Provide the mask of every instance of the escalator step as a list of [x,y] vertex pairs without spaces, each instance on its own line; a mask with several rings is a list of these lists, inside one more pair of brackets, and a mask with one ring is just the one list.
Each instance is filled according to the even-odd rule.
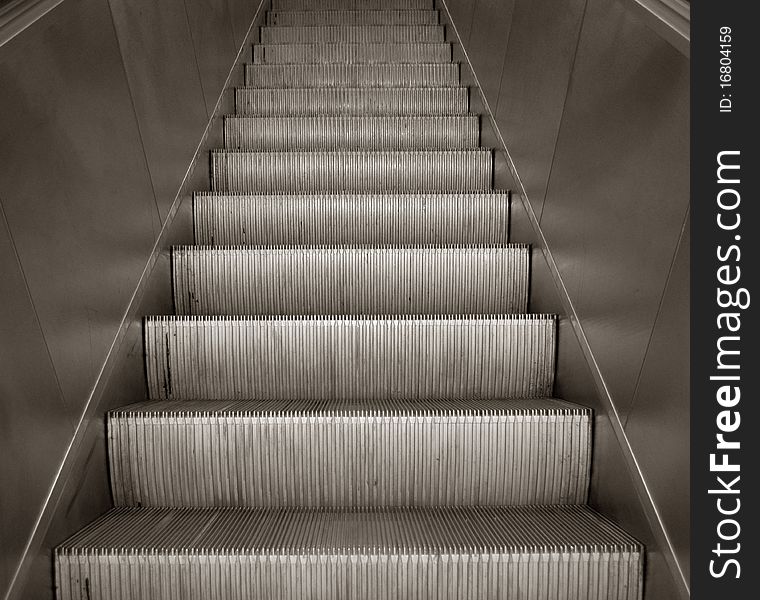
[[477,314],[523,313],[527,310],[530,248],[525,245],[496,247],[405,247],[367,248],[327,246],[319,247],[213,247],[183,246],[172,248],[173,284],[176,314],[185,315],[254,315]]
[[253,46],[253,62],[258,64],[321,63],[444,63],[452,61],[452,47],[450,43],[416,43],[336,43],[332,44],[322,43],[286,44],[258,44]]
[[589,600],[639,600],[642,587],[643,551],[641,544],[586,506],[519,506],[515,507],[339,509],[147,508],[121,508],[112,510],[58,548],[55,557],[60,600],[178,600],[270,598],[285,600],[350,598],[384,600],[411,598],[422,600],[459,600],[479,598],[505,598],[511,600]]
[[332,24],[316,26],[265,26],[260,28],[260,40],[262,44],[346,43],[364,44],[369,43],[440,43],[445,42],[445,31],[443,25],[336,25]]
[[459,63],[411,63],[407,64],[383,63],[327,64],[260,64],[246,65],[245,74],[245,85],[251,87],[276,88],[356,87],[421,87],[454,87],[459,85]]
[[339,116],[303,117],[245,117],[229,116],[224,119],[225,148],[257,151],[314,150],[408,150],[431,149],[466,149],[478,146],[480,139],[480,125],[478,116],[443,116],[365,117]]
[[107,417],[112,487],[116,505],[164,506],[307,506],[312,507],[555,504],[585,502],[589,477],[591,412],[587,409],[558,400],[538,399],[531,400],[459,401],[250,401],[195,401],[147,402],[118,409]]
[[435,25],[439,24],[439,14],[438,10],[380,9],[369,10],[300,10],[268,11],[266,21],[268,26],[312,26],[335,25]]
[[463,87],[441,87],[395,88],[387,87],[323,88],[236,88],[235,93],[236,114],[240,116],[313,116],[348,115],[365,116],[444,115],[463,115],[469,111],[469,90]]
[[193,197],[193,214],[196,243],[207,245],[287,245],[332,244],[370,245],[389,244],[402,245],[425,244],[504,244],[508,242],[509,222],[509,196],[506,192],[415,194],[289,194],[256,195],[198,192]]
[[211,152],[211,186],[213,191],[255,192],[260,193],[283,192],[364,192],[399,191],[420,192],[489,190],[492,186],[493,155],[491,150],[485,149],[465,150],[269,152],[256,152],[221,150]]

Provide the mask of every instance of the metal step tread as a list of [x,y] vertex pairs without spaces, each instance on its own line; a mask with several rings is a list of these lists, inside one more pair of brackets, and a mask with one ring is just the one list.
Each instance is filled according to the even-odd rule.
[[347,25],[436,25],[440,22],[438,10],[432,9],[383,9],[378,6],[372,9],[348,10],[279,10],[267,12],[266,21],[268,25],[287,25],[314,26],[340,24]]
[[452,44],[448,42],[425,42],[403,43],[388,42],[380,43],[347,43],[304,43],[282,44],[257,44],[252,46],[252,61],[257,64],[332,63],[432,63],[430,62],[447,63],[452,61]]
[[231,115],[224,118],[224,143],[226,149],[265,150],[327,150],[440,149],[457,149],[478,147],[480,140],[480,120],[477,115],[385,116],[351,116],[341,115],[327,116],[251,117]]
[[490,246],[478,245],[443,246],[367,247],[320,245],[316,246],[245,247],[179,246],[172,247],[172,273],[175,309],[178,314],[232,315],[275,314],[369,314],[522,313],[527,311],[530,249],[527,245]]
[[142,418],[191,419],[212,417],[219,420],[233,420],[243,418],[262,418],[286,420],[305,418],[325,420],[336,418],[363,418],[374,417],[389,418],[434,417],[438,419],[452,419],[462,417],[516,417],[529,418],[547,416],[577,416],[590,417],[593,412],[590,408],[555,398],[514,398],[510,399],[494,399],[372,400],[330,399],[321,401],[281,399],[275,400],[178,400],[172,401],[150,400],[128,405],[109,411],[108,418]]
[[388,244],[464,244],[468,243],[503,244],[508,242],[509,220],[509,192],[497,190],[492,192],[408,194],[377,193],[373,194],[338,193],[334,194],[274,194],[266,195],[212,192],[196,192],[193,197],[194,240],[199,244],[344,244],[365,245]]
[[506,554],[518,552],[546,555],[565,553],[641,552],[640,542],[585,505],[550,505],[546,506],[483,507],[290,509],[224,508],[117,508],[110,511],[56,548],[57,556],[84,552],[111,553],[220,553],[305,554],[365,556],[371,554],[421,555],[426,554],[470,555],[484,553]]
[[447,87],[458,86],[460,81],[460,63],[355,63],[351,64],[329,63],[269,64],[247,64],[244,71],[246,87],[277,88],[374,87]]
[[555,315],[524,314],[516,315],[336,315],[246,316],[148,316],[144,320],[146,369],[150,399],[286,399],[359,399],[506,398],[551,396],[554,374],[556,319]]
[[89,598],[96,600],[146,600],[278,598],[284,600],[351,598],[389,600],[401,597],[423,600],[490,598],[504,598],[508,600],[584,599],[639,600],[642,588],[643,548],[639,542],[587,506],[491,507],[311,509],[193,508],[118,508],[112,510],[55,549],[56,577],[61,600]]
[[235,113],[239,115],[264,116],[354,115],[391,115],[395,116],[410,115],[465,115],[469,109],[469,90],[465,87],[337,87],[303,88],[235,88]]
[[456,150],[355,150],[279,151],[211,150],[210,155],[210,177],[212,191],[269,192],[370,191],[462,191],[491,189],[493,182],[493,151],[487,147]]
[[338,0],[273,0],[271,6],[272,10],[326,10],[333,9],[337,10],[350,9],[374,9],[380,6],[387,9],[431,9],[435,6],[433,0],[381,0]]
[[314,26],[264,26],[260,28],[260,39],[262,44],[324,43],[439,43],[445,41],[445,30],[443,25],[331,25]]
[[545,504],[586,502],[589,481],[591,410],[565,402],[543,399],[394,401],[390,400],[263,401],[247,400],[235,402],[208,400],[140,403],[119,409],[108,414],[109,453],[114,499],[117,505],[166,506],[399,506]]

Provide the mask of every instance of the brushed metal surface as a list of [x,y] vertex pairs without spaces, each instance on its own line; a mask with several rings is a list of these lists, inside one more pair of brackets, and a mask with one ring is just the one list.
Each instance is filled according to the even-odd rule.
[[180,246],[172,248],[172,272],[176,313],[184,315],[230,315],[455,314],[486,314],[525,313],[527,305],[530,248],[524,245],[495,247],[477,246],[447,247],[436,246],[363,248],[326,246],[270,247],[216,247]]
[[247,65],[245,71],[245,85],[252,87],[282,88],[287,87],[299,88],[314,87],[352,87],[361,86],[416,87],[459,86],[459,63],[412,63],[408,64],[390,63],[357,63],[351,64],[327,63],[325,64],[261,64]]
[[[559,3],[549,0],[515,0],[512,21],[498,93],[498,99],[491,106],[534,209],[540,218],[552,163],[585,7],[587,0],[570,0]],[[489,89],[487,70],[479,74],[485,89]],[[484,69],[490,65],[486,60],[476,60],[476,70],[481,63]],[[604,86],[601,78],[595,85]]]
[[[469,38],[466,48],[470,59],[477,74],[483,91],[493,110],[497,107],[504,63],[513,20],[514,5],[518,0],[478,0],[474,5],[471,24],[472,34]],[[510,80],[509,85],[521,88],[524,84],[524,80]]]
[[688,580],[690,568],[689,557],[690,522],[689,515],[690,475],[688,450],[690,438],[689,420],[684,418],[690,411],[689,353],[683,350],[689,346],[690,327],[689,320],[689,261],[690,241],[689,220],[687,219],[653,330],[632,403],[624,415],[627,435],[666,527],[681,567]]
[[[302,10],[306,9],[315,10],[346,10],[369,9],[378,9],[378,0],[272,0],[271,6],[272,10]],[[432,9],[434,6],[434,0],[382,0],[382,8],[387,9]]]
[[27,30],[4,46],[0,61],[1,113],[14,116],[0,120],[0,183],[3,206],[27,284],[72,419],[77,420],[117,330],[131,292],[139,278],[159,227],[159,217],[108,5],[95,0],[61,4],[42,31]]
[[477,147],[480,141],[480,125],[478,115],[461,116],[448,116],[361,117],[353,116],[285,117],[256,118],[252,117],[226,117],[224,123],[225,149],[241,149],[259,151],[276,150],[395,150],[430,149],[465,149]]
[[187,20],[184,0],[171,0],[143,5],[126,0],[108,0],[130,90],[153,188],[162,221],[166,218],[207,121],[207,113],[193,45],[193,39]]
[[311,44],[262,44],[253,46],[253,62],[259,64],[268,63],[273,64],[306,63],[316,64],[325,63],[383,63],[392,62],[417,63],[450,62],[452,57],[452,47],[450,43],[381,43],[351,44],[347,43],[331,44],[313,43]]
[[266,25],[296,26],[345,25],[435,25],[439,24],[439,10],[390,9],[374,9],[356,10],[303,10],[267,11]]
[[211,116],[225,81],[231,61],[235,57],[237,49],[227,2],[220,2],[216,0],[184,0],[189,25],[195,50],[195,56],[206,105],[207,117]]
[[196,243],[213,245],[260,244],[347,244],[366,245],[389,244],[503,244],[508,241],[509,223],[509,196],[503,192],[454,194],[342,194],[258,195],[207,193],[195,193],[193,204]]
[[439,43],[445,41],[444,27],[439,25],[338,25],[332,24],[316,26],[288,26],[262,27],[260,31],[261,44],[321,43],[352,43],[356,44],[375,43]]
[[579,319],[618,410],[625,411],[630,403],[689,203],[689,61],[617,3],[589,0],[554,160],[541,224]]
[[208,401],[147,402],[117,410],[108,416],[109,451],[114,499],[117,506],[289,506],[293,507],[514,505],[582,503],[586,500],[590,458],[590,410],[556,400],[418,401]]
[[453,399],[488,399],[551,396],[554,370],[555,318],[547,315],[452,316],[430,317],[228,317],[147,317],[144,324],[147,373],[150,399]]
[[216,191],[227,191],[264,193],[283,192],[370,192],[393,191],[424,192],[489,190],[492,186],[492,151],[484,149],[467,150],[369,151],[269,152],[256,152],[221,150],[211,152],[211,190]]
[[5,591],[13,577],[29,533],[42,506],[46,489],[57,468],[56,458],[63,452],[74,429],[70,411],[65,403],[33,302],[29,295],[8,228],[0,204],[0,271],[2,278],[0,291],[0,360],[0,396],[2,404],[0,423],[0,478],[3,488],[0,498],[0,528],[3,550],[0,554],[0,591]]
[[[398,598],[400,589],[405,597],[429,600],[504,596],[521,600],[542,600],[556,596],[552,591],[570,589],[567,600],[602,598],[606,600],[634,600],[640,597],[642,558],[641,546],[618,528],[584,506],[542,507],[318,510],[192,509],[116,509],[56,550],[56,563],[62,585],[61,600],[89,597],[94,600],[208,598],[211,594],[224,599],[269,596],[280,598]],[[111,573],[124,572],[123,586],[112,585]]]
[[399,116],[420,114],[435,115],[462,115],[467,113],[469,108],[469,90],[463,87],[411,88],[360,88],[287,88],[275,89],[237,88],[235,98],[236,115],[255,116],[365,115],[370,116]]

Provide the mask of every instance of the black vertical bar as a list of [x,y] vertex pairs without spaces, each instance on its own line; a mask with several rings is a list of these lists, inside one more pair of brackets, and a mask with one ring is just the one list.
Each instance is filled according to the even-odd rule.
[[692,153],[691,157],[692,213],[691,286],[691,364],[692,406],[691,515],[692,529],[691,588],[694,599],[740,600],[760,597],[758,550],[758,486],[756,466],[760,457],[760,400],[757,396],[760,367],[757,308],[760,303],[759,279],[760,257],[758,204],[760,200],[757,113],[760,109],[758,55],[760,32],[755,3],[744,0],[694,0],[691,4]]

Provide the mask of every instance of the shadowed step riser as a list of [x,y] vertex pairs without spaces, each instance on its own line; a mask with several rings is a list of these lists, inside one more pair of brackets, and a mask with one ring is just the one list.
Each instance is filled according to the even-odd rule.
[[264,318],[150,317],[145,320],[145,349],[149,390],[151,399],[473,399],[490,399],[551,396],[554,368],[555,318],[531,315],[500,318],[382,319],[362,318],[308,319]]
[[264,88],[313,88],[336,87],[387,87],[454,87],[460,84],[460,63],[421,64],[305,64],[245,65],[245,86]]
[[297,117],[293,118],[277,117],[273,118],[227,117],[224,122],[225,148],[257,151],[314,150],[405,150],[432,149],[467,149],[479,146],[480,129],[478,116],[467,117]]
[[526,245],[504,248],[397,248],[375,249],[342,248],[224,248],[174,247],[172,254],[172,267],[176,314],[191,315],[428,314],[492,314],[521,313],[526,312],[530,250]]
[[253,46],[252,54],[253,62],[257,64],[326,63],[449,63],[452,59],[452,47],[450,43],[395,43],[351,44],[347,43],[335,44],[261,44]]
[[57,550],[56,562],[62,600],[79,599],[105,600],[232,599],[264,598],[332,600],[336,598],[388,600],[402,598],[423,600],[501,598],[512,600],[637,600],[640,596],[642,572],[642,548],[621,530],[584,507],[560,506],[465,509],[394,509],[371,511],[116,509]]
[[463,194],[405,194],[265,195],[245,195],[209,193],[199,193],[194,196],[195,243],[212,245],[341,244],[368,245],[391,244],[401,245],[422,244],[504,244],[508,242],[509,220],[509,196],[503,193]]
[[372,116],[465,115],[469,109],[469,97],[467,88],[445,88],[284,88],[274,89],[236,88],[236,114],[240,116],[318,116],[341,115]]
[[109,415],[108,434],[114,498],[117,505],[164,506],[303,506],[321,507],[552,504],[585,502],[588,478],[590,438],[590,411],[555,401],[436,402],[351,404],[333,403],[247,401],[228,408],[229,403],[207,401],[141,404],[128,412],[118,411]]
[[323,26],[294,26],[260,27],[260,40],[262,44],[323,43],[441,43],[445,41],[445,34],[444,27],[440,25],[343,25],[327,25]]
[[439,24],[439,12],[435,10],[398,10],[307,10],[267,11],[267,24],[271,26],[302,26],[341,25],[435,25]]
[[405,191],[412,192],[489,190],[492,186],[492,152],[488,150],[432,151],[342,151],[326,152],[269,152],[215,151],[211,153],[211,181],[213,191],[228,191],[261,193],[284,192],[360,192]]

